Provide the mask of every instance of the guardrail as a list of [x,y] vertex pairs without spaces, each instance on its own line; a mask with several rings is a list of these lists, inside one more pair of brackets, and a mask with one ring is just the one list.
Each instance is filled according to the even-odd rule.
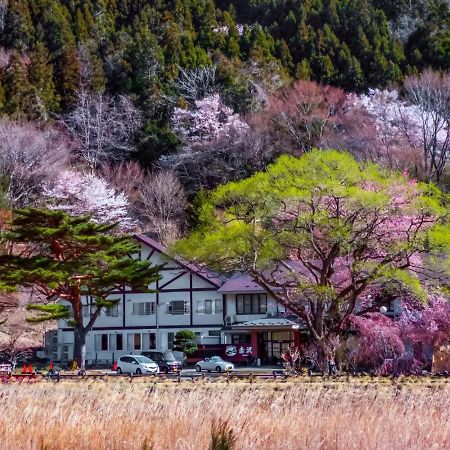
[[60,373],[60,372],[41,374],[43,373],[23,374],[16,374],[0,376],[1,382],[6,383],[12,380],[17,381],[33,380],[34,381],[50,380],[57,381],[70,380],[97,379],[122,378],[131,380],[145,378],[149,379],[168,380],[179,382],[183,380],[188,380],[193,381],[199,379],[213,378],[236,379],[273,379],[286,378],[288,375],[282,370],[274,370],[270,373],[236,372],[204,373],[184,374],[119,374],[112,372],[93,374]]

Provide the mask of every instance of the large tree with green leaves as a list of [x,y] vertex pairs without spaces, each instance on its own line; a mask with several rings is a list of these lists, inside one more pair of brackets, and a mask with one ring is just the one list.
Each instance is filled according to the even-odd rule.
[[[47,300],[42,304],[28,305],[28,309],[37,311],[37,315],[28,319],[32,321],[41,321],[67,319],[74,329],[74,356],[80,369],[84,370],[86,337],[102,310],[114,307],[119,300],[111,297],[112,293],[127,286],[147,292],[149,285],[159,279],[160,266],[153,266],[147,261],[142,261],[130,257],[138,252],[138,247],[131,237],[114,235],[115,224],[99,224],[86,217],[75,217],[61,211],[31,208],[14,211],[10,227],[0,233],[0,243],[8,243],[9,251],[3,251],[0,255],[0,291],[12,291],[20,287],[33,287]],[[82,306],[82,296],[88,296],[93,299],[90,318],[83,319]]]
[[450,247],[449,208],[450,198],[433,185],[416,182],[399,173],[390,172],[372,164],[361,164],[344,152],[315,150],[299,158],[284,156],[266,170],[242,181],[229,183],[214,190],[198,210],[198,228],[186,239],[179,242],[173,250],[199,262],[222,271],[245,270],[278,301],[303,320],[313,340],[325,355],[333,353],[335,345],[348,328],[353,317],[376,311],[390,299],[407,292],[423,300],[427,299],[427,290],[442,284],[450,268],[446,256]]

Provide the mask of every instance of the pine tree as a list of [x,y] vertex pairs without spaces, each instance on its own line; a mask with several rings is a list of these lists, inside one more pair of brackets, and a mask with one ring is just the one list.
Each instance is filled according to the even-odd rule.
[[68,47],[63,53],[57,62],[58,86],[58,91],[61,97],[61,101],[62,105],[65,110],[72,108],[76,102],[81,83],[81,76],[82,68],[80,59],[76,49],[72,47]]
[[[118,301],[112,294],[129,286],[136,290],[149,291],[148,286],[160,279],[159,272],[162,266],[153,266],[148,262],[128,257],[137,253],[139,248],[129,237],[111,234],[117,225],[96,224],[87,217],[75,217],[61,211],[31,208],[15,211],[9,230],[0,233],[0,243],[8,242],[22,251],[8,254],[0,254],[0,291],[14,291],[18,286],[33,287],[48,299],[49,303],[28,305],[28,309],[38,313],[28,321],[39,322],[51,320],[66,319],[74,330],[74,356],[80,369],[84,370],[86,337],[102,310],[114,307]],[[88,296],[93,299],[91,316],[87,324],[83,323],[82,296]]]
[[53,67],[49,61],[49,52],[43,43],[38,43],[31,54],[31,62],[29,70],[29,80],[35,90],[37,96],[45,108],[45,112],[50,111],[54,111],[58,109],[58,98],[55,91],[55,85],[53,79]]
[[35,98],[33,94],[33,90],[28,77],[28,68],[24,58],[21,54],[14,52],[11,56],[4,79],[5,99],[5,111],[12,116],[30,116],[35,106]]

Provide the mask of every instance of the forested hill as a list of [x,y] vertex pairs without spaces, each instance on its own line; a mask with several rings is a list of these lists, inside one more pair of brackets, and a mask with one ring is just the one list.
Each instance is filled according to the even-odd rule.
[[447,1],[441,0],[128,0],[0,0],[0,45],[3,49],[0,58],[1,73],[0,104],[3,111],[10,115],[21,113],[37,114],[34,100],[25,94],[35,87],[40,92],[41,110],[59,112],[70,109],[74,104],[84,69],[89,66],[89,85],[90,90],[131,94],[143,107],[150,89],[153,93],[170,91],[170,81],[178,77],[180,67],[189,69],[214,63],[218,67],[220,80],[227,88],[235,110],[246,112],[245,91],[248,87],[241,82],[242,69],[246,67],[269,79],[308,78],[354,91],[401,81],[404,76],[429,66],[440,70],[450,65],[450,15]]

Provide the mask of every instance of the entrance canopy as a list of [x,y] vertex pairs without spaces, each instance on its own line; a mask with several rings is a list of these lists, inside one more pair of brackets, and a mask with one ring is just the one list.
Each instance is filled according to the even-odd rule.
[[262,318],[240,323],[238,323],[231,326],[231,330],[262,330],[294,330],[299,330],[305,327],[297,321],[285,318]]

